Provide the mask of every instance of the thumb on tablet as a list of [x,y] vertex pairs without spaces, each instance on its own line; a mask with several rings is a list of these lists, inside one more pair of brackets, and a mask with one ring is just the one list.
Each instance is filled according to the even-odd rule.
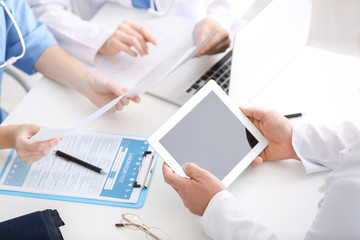
[[254,167],[260,166],[263,162],[263,158],[260,156],[258,156],[252,161],[251,165]]
[[187,176],[196,180],[196,179],[200,178],[206,174],[204,169],[200,168],[199,166],[194,163],[185,163],[182,167],[184,172]]
[[218,179],[216,177],[206,170],[201,168],[197,165],[194,163],[185,163],[182,168],[183,168],[184,173],[189,177],[199,182],[201,180],[209,178],[214,178]]
[[165,163],[163,165],[162,171],[163,169],[163,174],[165,182],[172,186],[177,192],[179,187],[180,186],[184,183],[185,179],[172,171],[170,167]]

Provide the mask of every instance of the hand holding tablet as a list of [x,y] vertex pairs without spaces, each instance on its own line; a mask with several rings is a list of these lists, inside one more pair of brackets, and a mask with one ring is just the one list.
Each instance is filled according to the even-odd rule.
[[264,149],[268,143],[262,134],[240,110],[214,81],[210,81],[186,103],[162,126],[149,138],[149,143],[159,154],[175,173],[185,177],[186,176],[181,167],[185,162],[193,162],[202,168],[206,169],[220,179],[227,188],[239,175]]

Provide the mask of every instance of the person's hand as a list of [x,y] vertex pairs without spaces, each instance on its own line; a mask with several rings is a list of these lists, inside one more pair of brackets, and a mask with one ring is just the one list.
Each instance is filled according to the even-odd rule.
[[31,143],[26,141],[30,138],[42,128],[40,126],[31,124],[24,124],[22,125],[13,125],[12,137],[13,139],[13,149],[14,147],[19,158],[28,164],[39,160],[47,155],[51,149],[52,149],[63,139],[57,138],[46,141],[41,142],[37,142]]
[[209,42],[202,47],[196,55],[197,59],[198,58],[204,55],[210,55],[219,53],[224,51],[230,47],[231,42],[228,31],[221,26],[215,19],[210,18],[206,18],[199,23],[198,23],[194,30],[194,34],[197,43],[196,45],[198,45],[208,37],[212,32],[214,33],[213,37],[209,41]]
[[183,165],[183,169],[186,175],[191,178],[186,178],[182,177],[175,173],[170,169],[165,162],[163,165],[163,171],[164,179],[167,183],[173,187],[180,196],[185,206],[194,214],[202,216],[208,204],[215,194],[225,189],[225,186],[221,183],[222,182],[209,172],[199,167],[193,163],[187,163]]
[[291,121],[286,118],[277,112],[273,110],[267,110],[251,107],[250,108],[240,107],[240,109],[252,122],[260,131],[268,141],[269,143],[262,153],[252,162],[252,166],[256,166],[260,165],[263,161],[272,160],[295,159],[300,160],[295,151],[292,144],[292,131],[293,127]]
[[[87,81],[83,81],[86,83],[83,90],[84,91],[84,95],[88,97],[93,103],[99,107],[103,106],[117,97],[122,95],[128,91],[126,88],[109,79],[103,77],[97,76],[92,76],[94,77],[89,77]],[[113,112],[116,110],[122,110],[124,106],[129,104],[129,99],[137,103],[140,102],[140,97],[136,96],[134,97],[125,97],[120,100],[116,105],[109,110],[109,112]]]
[[[155,45],[158,43],[156,39],[151,32],[141,25],[130,20],[126,20],[122,22],[111,36],[102,46],[99,50],[99,54],[100,53],[110,56],[114,56],[122,51],[134,57],[138,56],[137,52],[142,56],[148,54],[148,50],[147,41]],[[135,52],[132,47],[137,50]]]

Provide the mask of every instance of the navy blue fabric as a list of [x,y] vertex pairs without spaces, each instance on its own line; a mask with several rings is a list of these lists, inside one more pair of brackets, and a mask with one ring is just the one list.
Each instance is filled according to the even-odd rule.
[[19,239],[25,240],[29,239],[46,240],[51,240],[50,234],[48,229],[44,218],[42,213],[40,211],[29,214],[2,222],[0,225],[0,239],[3,240],[21,240]]
[[[0,240],[56,240],[63,240],[60,231],[52,237],[52,235],[49,230],[49,226],[54,230],[53,227],[56,227],[56,224],[60,226],[64,225],[59,216],[58,215],[56,210],[43,211],[44,213],[40,211],[35,212],[12,219],[5,221],[0,223]],[[49,222],[49,225],[46,220],[46,218]],[[55,213],[52,211],[56,211]],[[45,219],[44,214],[46,217]]]
[[63,240],[63,238],[60,229],[58,228],[65,225],[65,224],[60,217],[58,211],[56,210],[52,210],[49,209],[42,211],[44,218],[47,224],[48,229],[53,240]]

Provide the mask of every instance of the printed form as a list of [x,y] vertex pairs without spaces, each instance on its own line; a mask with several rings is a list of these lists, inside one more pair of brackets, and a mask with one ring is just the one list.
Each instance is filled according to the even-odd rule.
[[61,197],[70,197],[132,203],[136,203],[141,192],[141,188],[134,188],[133,186],[138,174],[146,174],[141,167],[149,164],[147,163],[142,163],[143,159],[148,162],[148,158],[143,158],[143,153],[149,149],[149,144],[145,138],[131,136],[131,137],[113,134],[99,133],[92,133],[75,131],[63,139],[55,149],[65,152],[68,154],[99,167],[109,174],[106,175],[97,173],[77,164],[60,157],[56,156],[53,150],[47,156],[40,160],[31,164],[27,164],[18,158],[15,152],[5,165],[4,169],[0,177],[0,188],[4,190],[16,191],[49,195],[55,195]]

